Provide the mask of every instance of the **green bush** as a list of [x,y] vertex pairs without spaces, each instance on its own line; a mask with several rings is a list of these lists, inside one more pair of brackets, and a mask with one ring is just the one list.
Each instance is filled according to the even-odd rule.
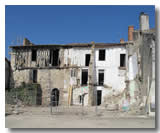
[[29,105],[35,105],[37,101],[36,102],[38,88],[40,88],[39,84],[35,84],[31,83],[27,84],[23,82],[20,86],[15,88],[11,89],[9,93],[15,98],[19,100],[24,104]]

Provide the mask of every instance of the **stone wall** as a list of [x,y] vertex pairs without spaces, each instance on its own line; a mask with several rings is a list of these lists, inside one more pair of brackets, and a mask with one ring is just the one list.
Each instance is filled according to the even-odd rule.
[[12,72],[11,84],[14,84],[14,87],[16,87],[20,86],[22,82],[29,83],[31,79],[31,74],[29,74],[33,71],[28,69],[26,70],[16,70]]
[[37,83],[39,83],[41,85],[42,91],[42,104],[45,105],[49,105],[50,101],[50,98],[52,89],[57,88],[59,90],[60,96],[60,102],[63,102],[64,98],[63,100],[64,90],[64,70],[62,69],[39,69],[37,75],[38,78]]

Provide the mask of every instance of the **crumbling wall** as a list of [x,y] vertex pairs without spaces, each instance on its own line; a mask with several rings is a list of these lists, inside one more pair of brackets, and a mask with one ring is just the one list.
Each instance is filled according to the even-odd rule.
[[64,65],[67,66],[74,66],[85,67],[85,56],[86,54],[90,54],[91,53],[91,49],[89,48],[71,48],[67,49],[64,49]]
[[13,72],[11,80],[11,87],[16,87],[20,86],[23,82],[28,83],[30,83],[31,79],[32,78],[30,72],[31,74],[31,70],[17,70],[13,71]]
[[37,52],[37,56],[36,67],[45,67],[49,66],[50,62],[49,63],[50,59],[50,50],[48,49],[38,49]]
[[151,111],[154,112],[155,112],[155,107],[156,109],[155,104],[155,47],[156,43],[153,37],[151,48],[152,46],[152,79],[150,87],[150,91],[149,100],[148,100],[150,104],[151,108]]
[[[142,35],[143,40],[142,44],[143,44],[141,48],[141,52],[142,56],[141,57],[142,63],[141,67],[142,71],[142,85],[143,89],[142,94],[145,98],[146,99],[145,103],[148,109],[150,107],[150,104],[155,106],[155,69],[154,71],[155,67],[155,49],[154,51],[155,45],[155,34],[153,33],[145,33],[143,34]],[[150,110],[150,109],[147,110],[151,111]],[[155,110],[155,107],[154,108]]]
[[[67,73],[65,73],[65,78],[68,74],[69,76],[66,82],[66,79],[65,82],[65,88],[73,87],[72,88],[72,105],[80,105],[83,103],[79,103],[79,98],[80,96],[84,96],[84,105],[88,105],[88,90],[87,88],[87,93],[85,90],[83,93],[83,88],[87,87],[88,88],[88,86],[82,87],[81,84],[81,76],[82,70],[83,68],[88,69],[88,66],[85,66],[85,60],[86,54],[91,54],[91,49],[89,48],[72,48],[68,49],[64,49],[64,66],[70,67],[64,71],[70,71]],[[76,75],[72,76],[71,71],[74,71]],[[67,82],[68,80],[68,84]]]
[[116,105],[116,109],[115,107],[114,110],[117,109],[118,109],[122,106],[123,102],[124,101],[126,97],[125,98],[126,94],[126,89],[121,90],[117,91],[116,91],[112,89],[108,90],[108,89],[104,92],[107,94],[104,95],[102,105],[106,107],[108,110],[112,107]]
[[13,49],[11,53],[11,67],[13,71],[19,69],[23,68],[28,67],[32,64],[30,63],[31,57],[31,51],[28,49]]
[[[86,106],[88,105],[88,90],[89,90],[88,86],[82,86],[78,88],[74,88],[73,91],[73,105],[82,105],[82,101],[83,102],[83,105]],[[81,100],[83,99],[84,101]]]
[[[60,92],[60,98],[63,103],[64,99],[63,101],[64,90],[64,74],[66,74],[63,69],[58,68],[56,69],[52,69],[49,67],[53,67],[50,64],[49,60],[50,56],[50,50],[45,48],[43,49],[41,48],[36,50],[36,61],[32,61],[32,49],[12,49],[11,58],[12,75],[11,80],[11,86],[14,87],[20,86],[22,82],[28,83],[32,83],[33,81],[33,70],[37,70],[37,84],[38,82],[41,86],[42,92],[42,104],[45,105],[49,105],[50,101],[50,94],[52,89],[57,88]],[[63,66],[63,50],[60,50],[59,52],[60,56],[61,63]]]
[[42,104],[45,105],[49,105],[50,103],[51,98],[50,100],[50,98],[52,89],[56,88],[58,89],[60,94],[59,99],[60,99],[59,104],[61,105],[64,99],[63,100],[64,91],[63,93],[64,89],[64,70],[62,69],[43,69],[41,70],[42,69],[38,70],[38,78],[37,82],[41,85],[42,91]]
[[141,65],[142,75],[143,91],[144,89],[143,94],[146,95],[147,95],[147,87],[149,81],[149,84],[151,84],[152,78],[152,50],[151,46],[152,42],[151,43],[152,39],[151,36],[153,35],[148,35],[144,34],[142,37],[143,39],[142,44],[140,48],[141,58]]
[[[13,70],[30,68],[40,68],[53,67],[52,65],[51,58],[53,58],[51,54],[51,51],[49,51],[53,49],[45,48],[35,48],[37,49],[31,48],[27,48],[29,49],[23,48],[19,48],[21,49],[12,49],[11,56],[11,65]],[[62,49],[58,50],[57,48],[58,52],[59,57],[58,55],[57,66],[55,67],[63,67],[64,65],[64,50]],[[34,50],[36,55],[36,61],[32,60],[32,56]]]
[[[137,107],[141,105],[141,106],[145,106],[147,102],[146,103],[149,93],[150,93],[149,91],[153,82],[153,77],[152,75],[153,71],[152,71],[154,66],[153,63],[153,56],[154,56],[152,48],[154,40],[154,33],[149,30],[145,31],[137,31],[133,32],[133,38],[135,39],[133,44],[129,44],[128,46],[129,64],[129,72],[128,76],[129,80],[127,87],[128,85],[128,91],[130,98],[130,105],[134,105],[134,103]],[[152,87],[154,88],[153,90],[156,88]]]

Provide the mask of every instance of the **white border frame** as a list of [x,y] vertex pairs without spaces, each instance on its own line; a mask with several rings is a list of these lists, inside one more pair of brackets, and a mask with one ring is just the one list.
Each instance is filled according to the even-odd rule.
[[[160,39],[159,29],[160,27],[160,1],[158,0],[78,0],[53,0],[55,1],[47,0],[4,0],[0,0],[0,21],[1,19],[0,26],[0,38],[1,36],[0,43],[0,51],[1,49],[0,56],[0,68],[1,72],[0,83],[0,103],[1,107],[0,112],[0,124],[1,132],[18,132],[18,130],[11,130],[5,129],[5,85],[5,71],[3,71],[5,68],[5,61],[4,63],[5,55],[5,50],[4,52],[5,46],[5,6],[8,5],[156,5],[157,14],[156,15],[157,20],[156,24],[157,30],[157,39]],[[40,130],[36,129],[38,130],[29,130],[29,132],[35,132],[39,133],[42,132],[46,132],[47,130],[45,130],[45,131],[41,129]],[[159,68],[159,58],[157,58],[156,65],[157,68]],[[160,82],[158,78],[156,81],[156,89]],[[114,130],[110,130],[110,131],[115,132],[125,132],[122,130],[117,130],[119,131]],[[26,132],[25,129],[23,130],[19,130],[20,133],[25,132]],[[137,130],[129,130],[129,132],[137,132]],[[67,130],[59,130],[61,132],[67,132]],[[149,131],[154,132],[160,132],[160,131],[156,130]],[[142,130],[140,131],[145,133],[148,130]],[[156,77],[156,79],[159,75],[159,70],[156,76]],[[75,130],[68,130],[70,132],[75,132]],[[49,132],[53,132],[53,130],[48,130],[48,133]],[[90,132],[96,131],[97,132],[96,130],[90,130]],[[159,52],[157,53],[157,57],[159,57]],[[159,44],[159,40],[157,40],[157,44]],[[156,103],[157,107],[158,105],[158,100]],[[83,130],[78,130],[81,132],[83,132]],[[159,46],[157,46],[158,50],[159,50]],[[128,132],[127,129],[126,132]],[[157,95],[159,98],[158,94]],[[159,117],[158,115],[157,118]]]

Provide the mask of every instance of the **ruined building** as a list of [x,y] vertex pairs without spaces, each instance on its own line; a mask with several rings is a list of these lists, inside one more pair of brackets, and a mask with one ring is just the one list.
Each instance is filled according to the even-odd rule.
[[[87,105],[89,100],[88,98],[89,84],[97,90],[97,100],[99,105],[105,100],[105,96],[110,90],[114,90],[119,91],[124,90],[125,86],[126,56],[126,45],[122,44],[94,43],[90,43],[86,44],[76,43],[78,44],[56,45],[34,45],[12,46],[11,61],[11,65],[13,73],[13,78],[12,85],[19,86],[22,82],[31,83],[37,83],[41,85],[42,93],[42,104],[49,104],[51,99],[46,99],[46,97],[50,98],[49,97],[53,91],[58,91],[60,103],[62,100],[63,104],[68,104],[69,98],[70,96],[72,100],[72,104],[81,104],[83,95],[84,97],[84,104]],[[91,106],[93,103],[90,102]],[[94,48],[91,47],[94,45]],[[91,82],[94,81],[94,84]],[[93,77],[95,78],[93,81]],[[117,82],[117,84],[114,83]]]
[[136,30],[135,31],[133,26],[129,26],[129,32],[131,35],[131,37],[128,37],[127,53],[128,53],[128,79],[127,86],[130,98],[130,104],[135,103],[139,106],[143,103],[144,105],[148,105],[145,107],[149,109],[146,110],[155,110],[155,47],[156,43],[155,36],[155,29],[150,29],[149,24],[149,16],[146,14],[142,12],[139,17],[139,25],[140,29]]
[[[129,26],[128,33],[128,41],[120,40],[120,43],[76,43],[61,45],[35,45],[25,38],[22,46],[11,46],[12,50],[11,55],[12,80],[10,85],[13,87],[19,86],[22,82],[40,84],[42,92],[42,105],[48,105],[52,102],[58,101],[58,105],[82,105],[82,104],[91,106],[94,105],[106,105],[115,104],[122,105],[124,99],[128,99],[130,103],[137,103],[137,98],[142,100],[138,103],[144,102],[148,94],[148,88],[146,85],[155,87],[153,80],[155,80],[154,74],[155,56],[154,50],[155,44],[155,31],[150,29],[149,28],[149,16],[143,13],[140,16],[140,29],[135,31],[133,26]],[[56,98],[50,98],[51,95],[56,95]],[[145,99],[141,97],[146,96]]]

